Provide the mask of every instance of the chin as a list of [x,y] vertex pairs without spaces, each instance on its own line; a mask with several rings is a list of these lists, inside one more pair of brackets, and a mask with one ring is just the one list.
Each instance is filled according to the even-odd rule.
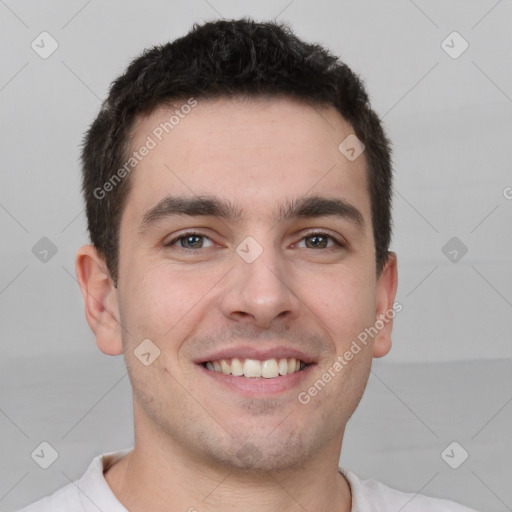
[[238,471],[242,473],[260,473],[277,472],[304,468],[305,463],[315,455],[320,450],[320,443],[312,438],[307,442],[296,435],[293,436],[283,431],[281,435],[254,437],[249,440],[237,439],[231,439],[229,450],[219,450],[217,445],[206,450],[213,464],[222,466],[231,471]]

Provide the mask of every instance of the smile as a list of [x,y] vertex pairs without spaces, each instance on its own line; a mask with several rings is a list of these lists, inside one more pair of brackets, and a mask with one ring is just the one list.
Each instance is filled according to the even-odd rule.
[[261,360],[245,358],[235,358],[229,359],[222,359],[203,363],[204,367],[211,371],[238,377],[271,379],[299,372],[303,370],[308,366],[305,362],[295,358],[286,358]]

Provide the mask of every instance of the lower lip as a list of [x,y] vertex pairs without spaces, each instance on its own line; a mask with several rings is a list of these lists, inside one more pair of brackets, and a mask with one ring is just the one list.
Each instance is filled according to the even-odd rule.
[[215,381],[228,388],[233,389],[245,396],[252,397],[257,397],[275,395],[288,391],[299,386],[309,375],[313,368],[314,364],[309,364],[304,370],[290,374],[273,378],[251,378],[229,375],[208,369],[199,364],[199,369]]

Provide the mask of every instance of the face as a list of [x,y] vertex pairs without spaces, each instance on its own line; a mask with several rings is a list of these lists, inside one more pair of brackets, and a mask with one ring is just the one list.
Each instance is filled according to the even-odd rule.
[[[132,147],[137,149],[146,143],[148,135],[157,143],[136,167],[121,223],[118,289],[114,289],[116,314],[123,329],[114,326],[106,338],[124,352],[133,389],[136,428],[168,442],[195,459],[217,466],[273,470],[297,467],[329,447],[341,447],[344,428],[364,392],[373,356],[382,356],[390,349],[389,324],[348,360],[344,356],[362,331],[372,326],[393,302],[396,286],[395,265],[389,264],[380,277],[376,276],[371,214],[364,155],[350,162],[337,147],[353,130],[333,108],[316,108],[291,100],[219,100],[200,101],[168,134],[154,129],[173,115],[163,108],[136,122]],[[145,349],[147,366],[133,354],[145,339]],[[344,360],[341,371],[334,363]]]

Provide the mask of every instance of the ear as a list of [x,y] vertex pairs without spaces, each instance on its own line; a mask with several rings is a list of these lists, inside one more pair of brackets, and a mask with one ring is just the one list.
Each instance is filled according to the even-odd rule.
[[396,253],[390,251],[388,259],[377,281],[376,290],[376,322],[379,321],[376,327],[380,327],[374,340],[373,353],[373,357],[379,358],[384,356],[390,351],[392,343],[391,334],[393,323],[393,318],[396,312],[395,308],[393,308],[394,301],[397,289],[398,278],[397,273],[397,258]]
[[107,355],[119,355],[123,353],[122,346],[121,326],[119,320],[118,291],[113,282],[108,271],[104,260],[93,245],[88,244],[83,246],[78,250],[76,258],[76,274],[84,300],[86,319],[91,329],[95,335],[98,348]]

